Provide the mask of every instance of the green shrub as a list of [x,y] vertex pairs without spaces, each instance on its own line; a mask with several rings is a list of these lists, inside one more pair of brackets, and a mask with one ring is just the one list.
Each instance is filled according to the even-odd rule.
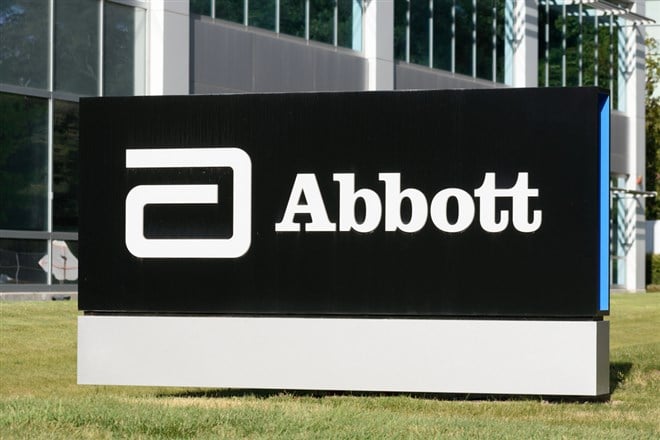
[[660,285],[660,254],[647,254],[646,263],[646,281],[648,285],[652,285],[656,286]]

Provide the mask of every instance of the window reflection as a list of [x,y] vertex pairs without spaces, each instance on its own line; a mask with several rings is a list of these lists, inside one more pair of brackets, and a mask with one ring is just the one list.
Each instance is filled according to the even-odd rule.
[[0,285],[5,284],[47,284],[47,272],[40,266],[39,262],[47,253],[47,241],[43,240],[24,240],[0,239]]
[[0,82],[20,86],[44,89],[48,87],[48,58],[49,2],[41,0],[2,0],[0,4]]
[[12,94],[0,93],[0,146],[0,225],[0,229],[45,230],[47,226],[46,218],[47,214],[48,144],[48,100]]
[[98,91],[98,82],[99,56],[98,51],[99,39],[99,3],[86,0],[68,0],[63,2],[55,2],[55,89],[83,95],[96,95]]
[[315,0],[310,2],[309,38],[313,40],[329,44],[333,44],[334,36],[334,0]]
[[275,0],[249,0],[249,18],[248,23],[249,25],[273,31],[275,30]]
[[303,38],[305,37],[305,0],[280,0],[280,32],[291,35]]
[[453,0],[434,0],[433,9],[433,62],[432,67],[440,69],[450,71],[452,63],[451,57],[452,53],[452,14]]
[[77,231],[78,225],[78,203],[77,199],[78,187],[78,148],[79,126],[78,107],[77,103],[55,100],[54,105],[53,128],[53,227],[55,231]]
[[410,62],[422,65],[429,65],[429,0],[412,0],[410,3],[410,25],[411,29],[410,36]]
[[473,48],[472,43],[472,0],[455,0],[456,42],[455,49],[455,72],[467,75],[472,75],[472,52]]
[[112,3],[105,1],[104,6],[103,79],[103,92],[105,96],[132,95],[139,95],[144,93],[145,44],[145,15],[144,10]]
[[[215,0],[215,17],[238,23],[244,23],[244,5],[243,0]],[[210,9],[208,13],[198,12],[201,14],[210,15]]]

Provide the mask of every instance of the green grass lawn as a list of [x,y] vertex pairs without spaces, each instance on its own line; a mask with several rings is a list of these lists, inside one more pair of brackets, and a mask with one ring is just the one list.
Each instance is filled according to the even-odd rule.
[[612,296],[611,333],[611,399],[607,402],[548,401],[537,397],[475,400],[443,396],[321,394],[305,393],[93,386],[76,386],[76,304],[67,302],[16,303],[0,302],[0,438],[317,438],[516,438],[660,439],[660,293],[647,294],[621,294]]

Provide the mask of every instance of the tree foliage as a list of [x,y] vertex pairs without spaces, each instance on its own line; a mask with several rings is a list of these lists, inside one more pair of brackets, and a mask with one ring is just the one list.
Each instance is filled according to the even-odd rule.
[[[647,39],[646,44],[647,48],[646,67],[646,176],[647,183],[646,186],[647,190],[660,192],[660,47],[659,43],[653,39]],[[660,219],[660,200],[656,199],[647,199],[646,210],[647,219]]]

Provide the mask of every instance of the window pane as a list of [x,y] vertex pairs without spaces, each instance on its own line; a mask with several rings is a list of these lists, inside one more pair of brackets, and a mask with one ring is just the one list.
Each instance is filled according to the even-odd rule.
[[190,0],[190,12],[196,14],[210,16],[211,14],[211,2],[214,0]]
[[[47,267],[48,262],[47,253],[47,241],[39,240],[0,239],[0,285],[5,284],[43,284],[47,283]],[[46,269],[46,270],[39,264],[40,260]]]
[[47,192],[48,160],[47,149],[48,117],[48,107],[47,100],[11,94],[0,93],[0,166],[0,229],[33,230],[45,230],[47,226]]
[[145,15],[144,10],[136,8],[105,2],[104,7],[103,80],[103,94],[108,96],[144,94],[145,36]]
[[37,88],[48,88],[48,45],[49,13],[48,2],[43,0],[1,0],[0,5],[0,82],[14,85]]
[[408,22],[408,2],[405,0],[395,0],[394,9],[394,55],[395,59],[405,61],[406,59],[407,32]]
[[[350,48],[357,50],[361,50],[361,26],[362,22],[361,15],[362,8],[361,4],[361,0],[338,0],[338,46]],[[400,2],[396,1],[394,7]]]
[[579,86],[579,38],[580,34],[579,13],[579,5],[567,5],[566,8],[566,86]]
[[254,26],[273,31],[275,30],[275,0],[249,0],[249,25]]
[[310,39],[313,40],[330,44],[333,44],[334,32],[334,0],[310,0]]
[[472,31],[473,27],[472,16],[472,0],[456,0],[456,10],[455,14],[456,18],[456,53],[455,55],[456,59],[455,64],[456,72],[466,75],[472,75]]
[[496,37],[497,47],[496,78],[497,82],[501,83],[505,83],[505,0],[495,0],[497,5],[496,7],[497,15]]
[[78,103],[63,101],[54,101],[53,130],[53,227],[55,231],[78,231],[78,203],[77,199],[78,181],[78,142],[79,130]]
[[410,63],[429,66],[429,0],[411,0],[410,13]]
[[215,0],[216,9],[215,10],[216,18],[220,18],[226,20],[238,23],[244,23],[244,0]]
[[494,0],[477,0],[477,39],[476,43],[477,49],[477,77],[489,80],[494,80],[493,75],[493,37],[494,33],[493,28],[495,14],[493,10]]
[[98,45],[99,29],[98,20],[99,4],[93,1],[85,0],[70,0],[55,3],[55,89],[83,95],[98,95]]
[[562,86],[562,78],[563,32],[562,28],[563,24],[562,11],[562,6],[558,6],[551,2],[550,4],[548,20],[549,20],[549,71],[548,86]]
[[433,42],[433,67],[449,71],[451,70],[451,13],[453,0],[434,0],[433,17],[434,17]]
[[305,37],[305,0],[280,0],[280,32],[291,35],[303,38]]

